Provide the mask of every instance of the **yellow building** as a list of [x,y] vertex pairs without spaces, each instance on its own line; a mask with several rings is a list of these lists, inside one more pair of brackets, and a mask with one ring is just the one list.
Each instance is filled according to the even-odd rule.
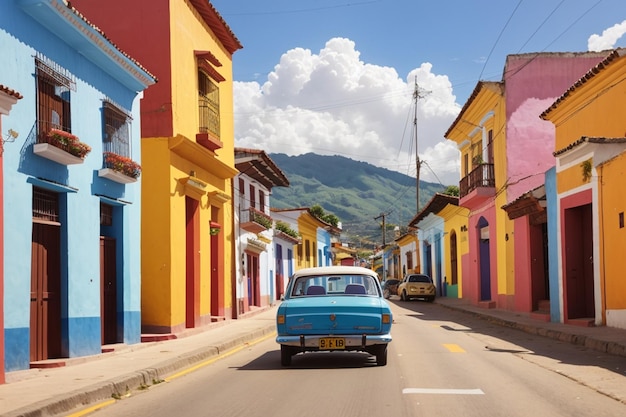
[[624,184],[626,165],[626,120],[623,115],[626,86],[623,81],[626,76],[626,50],[619,49],[612,52],[571,87],[541,115],[554,124],[556,133],[556,177],[557,207],[555,213],[559,237],[559,274],[558,278],[563,298],[563,322],[578,322],[622,328],[626,328],[626,282],[623,278],[624,248],[626,241]]
[[143,333],[174,333],[215,321],[233,318],[233,240],[232,179],[237,173],[234,161],[234,142],[232,54],[243,46],[208,0],[167,1],[163,0],[110,0],[105,3],[77,0],[78,9],[116,41],[121,48],[150,68],[159,82],[146,92],[141,104],[142,160],[142,261],[141,308]]
[[463,298],[463,271],[468,269],[469,255],[468,226],[469,209],[453,204],[448,204],[437,213],[444,220],[444,246],[445,260],[444,271],[445,281],[447,285],[446,292],[446,297],[457,298]]
[[463,297],[475,304],[480,304],[484,306],[506,308],[512,295],[511,286],[514,277],[507,273],[506,265],[509,260],[505,250],[506,246],[505,236],[510,225],[504,213],[497,209],[506,203],[506,194],[495,192],[505,186],[507,169],[505,130],[506,115],[503,83],[481,81],[476,86],[472,94],[456,119],[446,133],[445,137],[456,142],[461,154],[461,173],[459,206],[465,208],[468,214],[465,234],[468,247],[467,257],[463,262]]

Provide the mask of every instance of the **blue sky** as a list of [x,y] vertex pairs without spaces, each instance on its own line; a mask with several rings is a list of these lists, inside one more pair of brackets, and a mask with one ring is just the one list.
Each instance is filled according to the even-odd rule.
[[[257,148],[294,155],[310,152],[342,155],[415,176],[415,136],[421,160],[425,162],[421,176],[424,180],[448,184],[459,183],[458,150],[443,136],[479,80],[500,80],[506,56],[510,54],[542,52],[581,52],[626,46],[626,2],[622,0],[463,0],[319,0],[315,1],[283,0],[211,0],[213,4],[244,46],[234,56],[236,146]],[[416,80],[424,96],[418,103],[417,133],[413,128],[414,109],[412,95]]]

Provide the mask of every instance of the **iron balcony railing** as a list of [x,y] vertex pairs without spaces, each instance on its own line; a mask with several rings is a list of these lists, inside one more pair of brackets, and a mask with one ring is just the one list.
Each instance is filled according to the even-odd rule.
[[272,218],[264,213],[252,207],[241,211],[241,218],[240,222],[244,225],[255,224],[262,226],[266,230],[272,228],[273,222]]
[[467,195],[477,188],[491,188],[495,187],[494,164],[483,163],[479,165],[460,181],[460,196],[461,198]]

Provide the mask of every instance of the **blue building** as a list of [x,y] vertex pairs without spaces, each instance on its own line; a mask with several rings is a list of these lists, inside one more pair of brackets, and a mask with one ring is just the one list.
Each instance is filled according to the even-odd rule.
[[140,100],[142,91],[156,82],[156,78],[132,58],[119,49],[97,28],[84,19],[78,11],[61,0],[5,0],[0,3],[0,49],[5,57],[0,74],[0,83],[19,91],[23,97],[8,116],[3,117],[3,128],[20,134],[15,141],[4,145],[4,244],[5,370],[10,371],[26,369],[34,362],[50,359],[76,357],[101,353],[103,345],[115,343],[137,344],[141,339],[140,260]]

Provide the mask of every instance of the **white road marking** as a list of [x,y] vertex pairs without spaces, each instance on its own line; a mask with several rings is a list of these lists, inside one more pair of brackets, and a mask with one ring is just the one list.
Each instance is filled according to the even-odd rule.
[[422,388],[406,388],[401,392],[404,394],[444,394],[467,395],[484,395],[484,392],[480,389],[444,389]]

